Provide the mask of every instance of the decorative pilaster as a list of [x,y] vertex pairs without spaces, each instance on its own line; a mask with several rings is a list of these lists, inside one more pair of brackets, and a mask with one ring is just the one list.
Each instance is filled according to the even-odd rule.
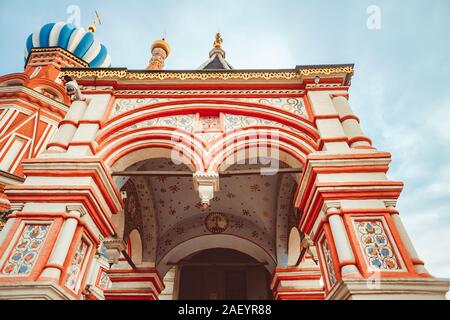
[[412,245],[394,207],[402,189],[402,184],[388,180],[386,176],[391,155],[375,151],[347,154],[331,155],[310,155],[298,192],[297,206],[303,214],[298,227],[306,234],[310,234],[318,249],[320,266],[323,275],[327,299],[371,299],[379,297],[385,299],[419,299],[424,298],[443,299],[450,283],[449,281],[434,278],[428,274]]
[[73,101],[69,110],[64,119],[59,123],[59,127],[56,133],[52,138],[51,142],[47,146],[47,152],[64,152],[67,150],[68,146],[76,132],[80,121],[87,107],[87,101]]
[[75,207],[73,206],[67,206],[68,216],[66,220],[65,220],[57,238],[51,254],[47,264],[40,276],[39,280],[45,280],[54,279],[59,280],[61,276],[61,272],[64,271],[64,264],[71,245],[78,225],[78,222],[81,216],[82,212],[85,214],[85,210],[80,206]]
[[359,119],[357,116],[355,116],[348,101],[347,97],[341,95],[333,97],[333,103],[339,115],[343,128],[349,139],[349,144],[351,148],[372,148],[371,144],[371,140],[364,134],[360,126]]
[[71,140],[68,144],[68,148],[67,153],[74,158],[87,156],[95,154],[95,149],[96,145],[95,140],[101,125],[103,119],[105,115],[114,102],[114,98],[109,94],[97,94],[87,97],[89,98],[89,102],[85,111],[82,117],[79,121],[77,128]]
[[[320,150],[337,153],[347,152],[349,151],[348,138],[341,123],[335,107],[331,98],[332,94],[337,93],[333,91],[308,91],[307,98],[311,106],[314,117],[315,124],[320,134]],[[347,92],[341,92],[344,94]]]
[[424,266],[424,262],[420,259],[417,252],[414,247],[412,242],[401,220],[399,212],[396,209],[396,201],[385,201],[386,207],[392,214],[391,215],[392,218],[400,236],[407,250],[411,257],[414,267],[418,274],[427,275],[429,274],[427,270]]
[[113,186],[113,181],[102,164],[93,160],[88,161],[68,160],[31,160],[24,164],[24,171],[27,177],[23,185],[7,187],[6,193],[11,202],[13,208],[17,209],[19,205],[24,207],[22,211],[15,211],[10,215],[0,238],[0,299],[15,299],[19,298],[34,299],[103,299],[102,291],[109,288],[107,277],[99,278],[109,268],[108,264],[96,255],[100,239],[111,236],[116,233],[110,216],[124,208],[119,193]]
[[340,273],[343,278],[361,278],[361,275],[356,265],[355,257],[352,250],[343,221],[340,215],[339,209],[340,207],[339,203],[324,203],[324,209],[330,227],[334,245],[335,246],[339,262]]
[[99,245],[95,254],[92,265],[91,270],[89,270],[89,277],[88,277],[83,295],[85,300],[105,300],[104,291],[112,288],[112,283],[108,273],[110,269],[108,259],[106,256],[106,252],[103,252],[103,245]]
[[[68,213],[56,212],[37,212],[29,211],[15,212],[11,217],[12,224],[8,227],[6,236],[3,240],[0,258],[0,298],[7,299],[25,298],[30,299],[80,299],[98,239],[86,227],[85,222],[80,218],[84,209],[79,207],[76,211],[70,208]],[[21,289],[11,291],[10,284],[19,283]],[[35,291],[36,287],[45,288],[40,292]]]

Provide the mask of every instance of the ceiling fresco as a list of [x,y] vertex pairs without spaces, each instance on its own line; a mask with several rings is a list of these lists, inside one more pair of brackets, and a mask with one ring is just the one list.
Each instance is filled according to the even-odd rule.
[[[173,248],[185,241],[192,238],[211,233],[205,226],[205,219],[209,213],[216,212],[223,213],[228,221],[228,225],[223,234],[235,235],[249,240],[259,245],[275,259],[283,260],[287,253],[287,241],[289,229],[293,216],[292,199],[296,184],[294,178],[290,175],[253,175],[249,176],[220,177],[220,191],[216,192],[209,208],[205,209],[202,207],[191,177],[160,176],[142,177],[131,177],[121,190],[133,190],[129,185],[133,185],[138,198],[138,204],[131,204],[130,195],[127,195],[127,211],[135,207],[134,212],[125,212],[126,218],[131,220],[126,223],[126,231],[130,232],[132,228],[137,228],[142,233],[144,260],[153,261],[158,261]],[[140,170],[157,171],[188,171],[187,167],[183,165],[176,165],[169,159],[162,158],[145,161],[136,166]],[[259,169],[260,165],[233,165],[229,170]],[[138,209],[142,212],[140,218],[136,213]]]

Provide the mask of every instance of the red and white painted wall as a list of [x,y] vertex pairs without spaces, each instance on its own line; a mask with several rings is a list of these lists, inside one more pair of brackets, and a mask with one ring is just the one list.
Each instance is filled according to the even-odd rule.
[[[236,155],[243,150],[246,156],[263,145],[273,147],[277,159],[291,167],[302,169],[292,201],[299,214],[297,224],[286,241],[287,261],[279,254],[269,254],[262,244],[248,242],[245,238],[236,240],[246,253],[267,261],[272,275],[270,286],[276,299],[315,299],[444,298],[449,286],[448,280],[437,279],[428,273],[414,248],[395,207],[403,187],[403,183],[389,180],[387,176],[391,154],[376,149],[362,130],[357,116],[353,113],[348,101],[349,78],[353,71],[352,66],[299,67],[288,71],[199,71],[174,73],[158,70],[135,72],[112,69],[90,69],[85,62],[61,48],[31,50],[24,72],[0,77],[0,210],[9,212],[0,235],[0,298],[83,299],[157,299],[161,291],[166,298],[171,294],[164,291],[166,275],[171,270],[169,257],[188,255],[192,248],[187,241],[184,246],[168,248],[165,258],[143,261],[141,235],[123,239],[125,205],[120,192],[120,180],[112,177],[112,172],[123,171],[144,160],[177,156],[191,171],[201,201],[208,204],[220,188],[220,172],[234,164]],[[81,96],[71,99],[66,92],[61,75],[70,75],[79,84]],[[135,268],[122,256],[124,251],[132,258]]]

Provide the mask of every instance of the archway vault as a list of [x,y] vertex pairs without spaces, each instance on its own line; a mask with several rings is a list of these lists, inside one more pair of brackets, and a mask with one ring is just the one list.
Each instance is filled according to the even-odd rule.
[[[194,186],[192,176],[132,176],[125,186],[135,183],[140,203],[131,206],[142,209],[142,217],[138,222],[135,218],[132,225],[140,226],[139,221],[143,223],[142,227],[144,243],[144,262],[163,263],[175,263],[176,261],[164,261],[165,257],[178,246],[193,238],[200,237],[205,235],[238,237],[244,241],[249,241],[260,248],[270,256],[270,260],[283,266],[287,252],[287,244],[288,232],[294,212],[292,208],[294,191],[299,174],[267,175],[259,174],[252,176],[225,176],[221,178],[221,187],[211,200],[211,204],[208,208],[203,207]],[[139,162],[136,167],[143,170],[153,170],[157,169],[175,172],[179,170],[187,170],[186,166],[177,166],[167,158],[153,158]],[[216,235],[206,227],[206,218],[213,213],[219,213],[227,217],[227,229]],[[259,164],[251,164],[243,165],[235,163],[228,168],[232,170],[248,170],[261,168]],[[130,219],[137,214],[130,214],[126,208],[125,217]],[[132,195],[128,193],[126,203],[131,201]],[[281,168],[286,168],[287,164],[280,161]],[[152,254],[148,254],[148,248],[154,248]]]
[[308,143],[300,135],[283,130],[283,135],[280,135],[280,129],[271,127],[247,128],[219,135],[211,144],[207,145],[196,136],[175,128],[149,127],[140,129],[127,133],[122,133],[101,144],[97,149],[97,154],[115,171],[123,170],[142,160],[156,158],[170,158],[179,163],[184,163],[193,171],[215,172],[228,167],[234,163],[255,157],[272,158],[288,163],[292,167],[300,167],[305,164],[308,154],[316,150],[315,146]]
[[[229,170],[258,170],[269,167],[273,169],[284,168],[302,169],[306,163],[308,155],[318,149],[318,135],[316,129],[307,119],[265,106],[258,110],[259,105],[236,103],[216,103],[203,101],[194,103],[164,104],[140,107],[118,115],[107,122],[97,138],[97,155],[103,159],[112,172],[132,170],[139,171],[167,172],[175,170],[174,164],[178,164],[193,175],[177,176],[147,176],[144,180],[152,194],[150,201],[154,211],[152,225],[156,227],[153,234],[141,234],[143,241],[152,241],[156,252],[152,256],[161,274],[165,274],[181,255],[191,249],[190,255],[199,248],[186,245],[198,238],[214,239],[212,248],[228,248],[225,242],[240,244],[229,249],[244,247],[243,252],[265,263],[268,270],[272,271],[278,265],[286,263],[288,232],[292,218],[292,196],[300,175],[295,173],[290,180],[262,175],[241,177],[231,180],[220,173]],[[217,173],[221,183],[208,200],[209,208],[203,208],[203,199],[195,180],[198,173]],[[204,225],[205,216],[214,210],[228,216],[231,228],[222,234],[209,234]],[[268,164],[262,164],[258,159],[271,159]],[[186,235],[186,230],[193,231]]]
[[[190,163],[194,171],[215,171],[227,157],[240,150],[263,146],[277,149],[304,164],[307,154],[318,150],[319,134],[313,123],[307,118],[269,105],[229,100],[191,100],[168,101],[139,107],[114,115],[103,126],[96,139],[97,144],[96,153],[110,166],[126,155],[140,150],[158,147],[162,148],[171,149],[171,158],[177,152],[183,163]],[[122,165],[122,169],[128,166]]]
[[226,249],[231,249],[239,251],[248,255],[265,265],[266,269],[270,272],[274,271],[276,267],[276,260],[265,250],[250,240],[231,235],[222,234],[220,235],[204,235],[192,238],[179,244],[179,245],[171,249],[157,264],[157,268],[161,275],[165,275],[168,270],[175,264],[187,257],[193,254],[209,249],[219,248]]

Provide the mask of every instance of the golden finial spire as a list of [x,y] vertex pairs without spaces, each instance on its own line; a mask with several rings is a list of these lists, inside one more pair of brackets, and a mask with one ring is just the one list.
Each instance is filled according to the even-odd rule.
[[216,35],[214,43],[214,48],[221,49],[222,49],[222,46],[223,40],[220,33],[218,32]]
[[170,52],[170,47],[167,41],[163,38],[161,40],[157,40],[153,42],[151,49],[152,57],[147,68],[149,70],[162,70],[164,66],[164,63],[167,57],[169,56]]
[[96,9],[95,12],[96,17],[94,21],[88,26],[88,31],[93,33],[96,32],[97,24],[99,25],[103,24],[102,23],[100,15]]

